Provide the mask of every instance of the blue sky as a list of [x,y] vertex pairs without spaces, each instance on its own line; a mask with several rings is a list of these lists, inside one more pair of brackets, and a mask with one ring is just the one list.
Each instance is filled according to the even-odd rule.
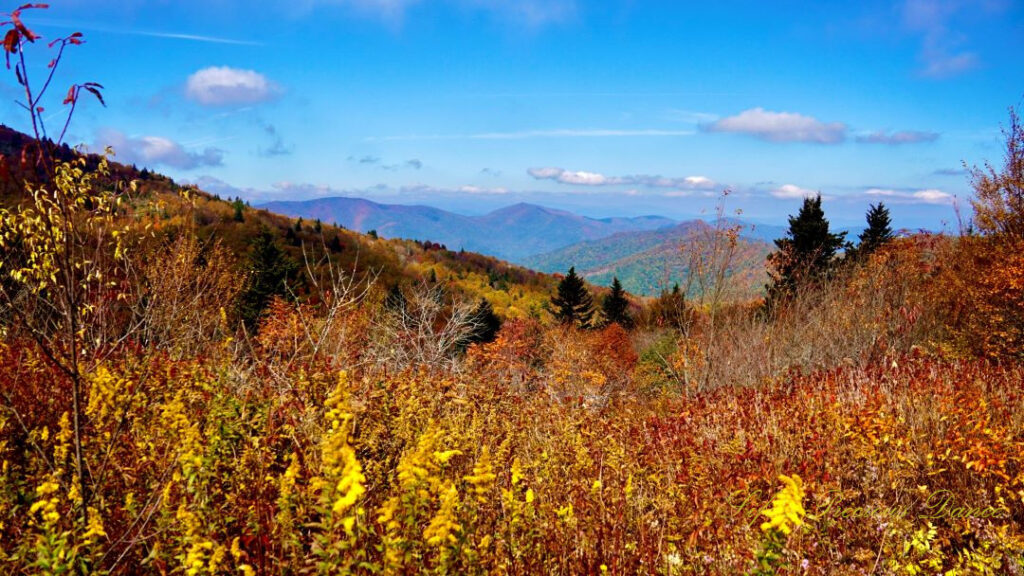
[[[723,188],[732,189],[727,205],[755,221],[783,223],[805,193],[822,192],[827,215],[838,224],[856,226],[869,202],[885,200],[897,226],[938,228],[954,220],[953,197],[966,201],[971,191],[961,164],[1001,159],[1000,125],[1024,96],[1024,6],[1007,0],[903,0],[895,2],[587,2],[583,0],[275,0],[67,1],[24,16],[47,39],[81,30],[88,43],[68,52],[58,82],[92,80],[105,84],[108,108],[86,103],[77,116],[69,139],[93,146],[114,145],[118,157],[218,191],[258,201],[352,194],[386,202],[423,203],[472,214],[523,200],[596,216],[657,214],[684,218],[710,212]],[[0,91],[4,123],[24,128],[9,82]],[[56,91],[48,109],[59,110],[61,94]]]

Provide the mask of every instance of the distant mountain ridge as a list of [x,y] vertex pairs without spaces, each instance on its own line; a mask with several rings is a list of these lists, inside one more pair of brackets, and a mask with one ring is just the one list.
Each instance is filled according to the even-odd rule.
[[[700,219],[653,231],[622,232],[602,239],[582,242],[548,253],[527,258],[522,264],[538,271],[557,273],[574,266],[579,274],[595,285],[609,285],[614,277],[618,277],[627,291],[636,294],[653,296],[677,283],[684,285],[688,273],[686,250],[701,250],[713,234],[712,225]],[[765,260],[773,247],[759,236],[748,224],[740,232],[736,254],[729,274],[737,297],[753,296],[760,292],[766,280]]]
[[427,240],[445,245],[450,249],[483,253],[518,263],[529,257],[549,252],[581,242],[602,239],[621,232],[650,231],[675,225],[676,221],[661,216],[620,217],[597,219],[526,203],[519,203],[478,216],[466,216],[432,207],[383,204],[360,198],[346,197],[333,197],[301,201],[274,201],[258,206],[280,214],[342,225],[347,228],[363,232],[374,230],[383,237]]

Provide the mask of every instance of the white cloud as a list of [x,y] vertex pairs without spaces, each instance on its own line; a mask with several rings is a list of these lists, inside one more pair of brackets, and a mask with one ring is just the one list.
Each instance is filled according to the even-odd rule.
[[103,130],[97,136],[94,147],[99,151],[108,146],[114,149],[117,161],[127,164],[135,164],[150,167],[161,165],[186,170],[207,166],[218,166],[222,164],[223,153],[220,149],[208,147],[198,151],[190,151],[180,144],[164,137],[154,136],[130,137],[117,130]]
[[511,191],[503,187],[483,187],[468,185],[462,186],[457,190],[464,193],[476,195],[500,195],[507,194]]
[[975,68],[980,64],[980,58],[975,52],[964,49],[964,45],[969,39],[955,21],[969,11],[975,17],[979,14],[991,15],[1004,10],[1007,3],[1002,0],[905,0],[902,6],[903,24],[908,30],[921,36],[921,47],[919,53],[920,66],[918,73],[924,77],[939,79],[956,76]]
[[785,184],[771,191],[770,194],[776,198],[785,199],[792,199],[818,196],[818,192],[791,184]]
[[933,142],[939,138],[939,134],[934,132],[916,131],[898,131],[894,132],[882,131],[877,131],[872,133],[860,135],[855,140],[860,143],[897,145],[904,144]]
[[917,191],[912,194],[913,198],[920,200],[925,203],[940,204],[946,204],[951,202],[953,198],[952,195],[937,189],[928,189]]
[[600,186],[609,184],[620,183],[613,178],[609,178],[601,174],[582,171],[574,172],[564,171],[557,177],[557,181],[568,184],[572,184],[592,186]]
[[952,204],[954,196],[938,189],[927,189],[912,191],[877,188],[866,189],[864,194],[871,197],[883,197],[897,203]]
[[748,134],[767,141],[778,142],[805,142],[831,144],[842,142],[845,138],[846,128],[845,124],[837,122],[825,123],[814,118],[796,113],[767,111],[759,106],[742,112],[735,116],[727,117],[703,126],[704,131],[715,132],[724,132]]
[[253,104],[267,101],[279,96],[280,88],[260,73],[250,70],[237,69],[225,66],[218,67],[214,66],[202,69],[192,74],[186,81],[185,93],[188,98],[204,106],[217,106]]
[[901,194],[895,190],[887,189],[872,188],[865,191],[865,194],[871,196],[881,196],[892,197]]
[[651,188],[664,188],[682,190],[705,190],[715,188],[718,184],[711,179],[703,176],[692,176],[681,178],[672,178],[654,175],[643,175],[609,176],[599,173],[582,171],[570,171],[555,167],[529,168],[528,174],[538,180],[549,179],[563,184],[593,186],[608,186],[617,185],[640,186]]
[[701,176],[692,176],[684,178],[685,183],[695,188],[711,188],[716,186],[716,183],[712,180],[708,178]]
[[660,137],[691,136],[696,132],[689,130],[636,129],[632,130],[612,129],[549,129],[545,130],[530,130],[503,132],[494,132],[463,134],[415,134],[374,137],[366,138],[370,141],[408,141],[431,140],[518,140],[540,138],[604,138],[627,137]]

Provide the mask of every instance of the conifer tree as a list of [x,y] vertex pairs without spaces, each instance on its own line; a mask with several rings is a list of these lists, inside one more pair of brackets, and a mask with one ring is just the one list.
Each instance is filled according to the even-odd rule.
[[617,277],[613,277],[610,294],[606,295],[602,303],[602,309],[605,319],[609,324],[613,323],[617,323],[624,328],[628,328],[632,327],[632,319],[628,312],[629,302],[622,287],[621,283]]
[[473,328],[470,334],[466,337],[465,345],[477,343],[485,343],[494,341],[502,325],[502,321],[496,314],[490,302],[485,298],[481,298],[480,302],[471,314],[470,319],[473,323]]
[[232,204],[234,211],[233,220],[239,222],[244,222],[244,216],[245,204],[240,200],[242,199],[236,197],[236,198]]
[[589,327],[593,314],[593,300],[582,279],[575,272],[575,268],[571,267],[567,275],[562,279],[557,288],[557,294],[550,300],[554,307],[554,315],[560,322],[568,324],[576,324],[582,327]]
[[879,204],[870,206],[869,210],[866,215],[868,227],[859,235],[859,244],[857,248],[857,255],[866,256],[894,237],[891,225],[890,215],[888,210],[881,201]]
[[273,234],[264,226],[253,240],[252,249],[249,255],[249,265],[250,275],[245,289],[239,296],[240,316],[249,329],[255,328],[261,315],[273,296],[278,295],[282,296],[287,294],[287,281],[298,269],[298,264],[279,247]]
[[830,231],[828,222],[821,207],[821,197],[819,193],[815,198],[805,198],[798,215],[789,217],[789,228],[786,237],[774,241],[778,250],[768,257],[772,281],[767,287],[767,304],[769,308],[780,300],[792,296],[801,285],[823,279],[831,271],[836,253],[844,244],[845,232],[835,234]]

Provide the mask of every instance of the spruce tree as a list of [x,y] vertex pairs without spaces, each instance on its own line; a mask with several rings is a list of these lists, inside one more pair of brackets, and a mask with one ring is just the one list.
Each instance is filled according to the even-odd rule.
[[233,220],[239,222],[244,222],[244,216],[245,204],[240,200],[242,199],[236,197],[235,201],[232,204],[234,211],[233,216]]
[[468,345],[476,343],[485,343],[494,341],[502,325],[502,321],[495,313],[491,304],[486,298],[481,298],[479,303],[472,313],[470,318],[473,323],[473,328],[469,335],[466,337],[464,345]]
[[823,279],[831,271],[836,253],[844,244],[845,232],[837,234],[830,232],[828,222],[821,207],[821,197],[819,193],[815,198],[805,198],[798,215],[789,217],[789,228],[786,237],[775,240],[777,251],[768,257],[772,280],[771,284],[766,286],[768,295],[766,304],[770,307],[780,300],[792,296],[801,285]]
[[606,295],[602,303],[602,309],[605,319],[609,324],[613,323],[617,323],[624,328],[630,328],[632,325],[632,319],[628,314],[629,303],[618,277],[613,277],[610,294]]
[[871,205],[866,215],[868,227],[859,236],[859,244],[857,250],[857,254],[861,256],[865,256],[873,252],[879,247],[892,239],[894,236],[891,226],[891,222],[888,210],[881,201],[878,205]]
[[562,279],[557,288],[557,294],[550,300],[554,307],[554,315],[560,322],[568,324],[576,324],[582,327],[589,327],[593,313],[593,300],[582,279],[575,272],[575,268],[571,267],[567,275]]
[[239,305],[241,318],[249,329],[256,328],[260,316],[274,295],[284,296],[287,292],[287,281],[298,269],[298,264],[279,247],[273,234],[265,226],[259,232],[252,242],[252,248],[249,255],[249,277],[245,288],[240,295]]

